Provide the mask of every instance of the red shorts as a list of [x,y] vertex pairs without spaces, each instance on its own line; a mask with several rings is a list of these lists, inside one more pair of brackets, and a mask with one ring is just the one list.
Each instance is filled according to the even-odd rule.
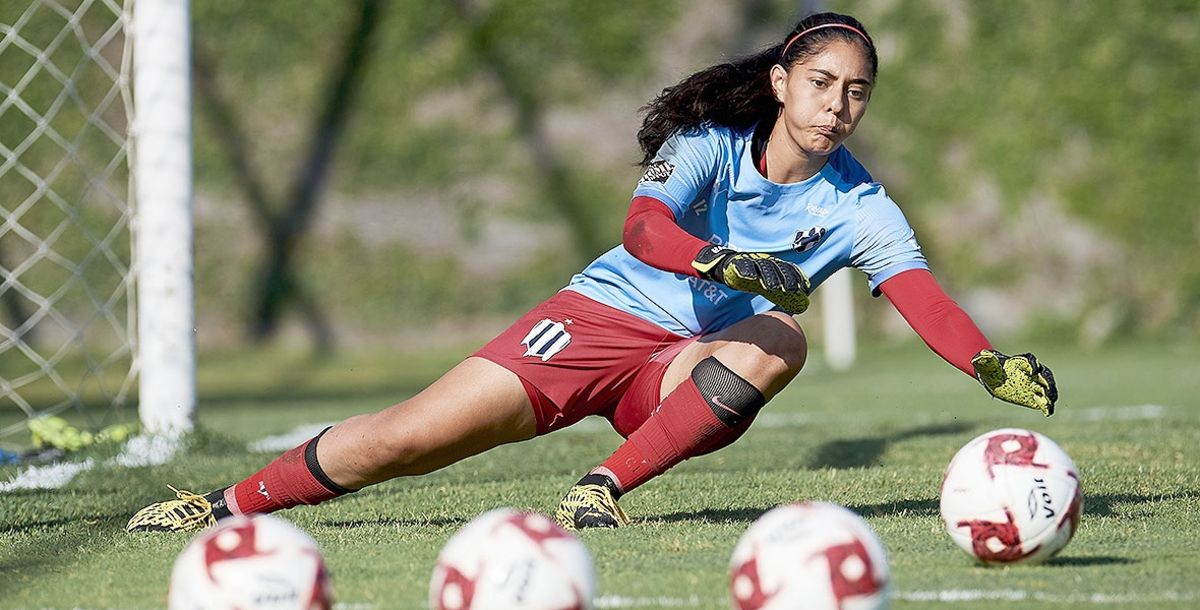
[[693,340],[670,332],[636,316],[605,305],[571,290],[563,290],[535,307],[498,336],[474,354],[498,364],[518,375],[532,401],[539,435],[574,424],[589,414],[607,417],[619,434],[626,437],[642,424],[659,403],[662,380],[669,363]]

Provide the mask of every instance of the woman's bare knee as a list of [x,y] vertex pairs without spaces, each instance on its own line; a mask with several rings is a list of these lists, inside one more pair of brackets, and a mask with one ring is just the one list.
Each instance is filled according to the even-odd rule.
[[712,355],[760,389],[768,399],[789,383],[802,369],[807,357],[807,341],[801,328],[791,317],[780,313],[770,312],[747,320],[720,337],[722,344]]
[[769,312],[763,315],[764,319],[765,332],[760,344],[764,353],[780,360],[786,366],[786,372],[790,372],[793,376],[801,370],[806,362],[808,351],[807,338],[801,326],[789,315],[777,312]]

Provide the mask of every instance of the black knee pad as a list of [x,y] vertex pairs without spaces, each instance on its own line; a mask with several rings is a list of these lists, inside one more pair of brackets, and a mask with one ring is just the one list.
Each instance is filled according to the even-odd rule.
[[714,357],[709,357],[697,364],[693,369],[691,377],[713,412],[721,422],[732,428],[755,416],[765,403],[765,398],[754,386],[728,368]]

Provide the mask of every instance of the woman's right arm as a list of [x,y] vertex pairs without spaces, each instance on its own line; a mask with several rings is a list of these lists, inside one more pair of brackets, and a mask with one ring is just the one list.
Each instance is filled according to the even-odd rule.
[[624,225],[623,244],[626,250],[637,259],[657,269],[695,277],[700,277],[693,264],[699,252],[710,244],[688,233],[677,224],[674,216],[667,204],[655,198],[647,196],[638,196],[633,199]]
[[666,204],[652,197],[638,196],[633,201],[625,225],[623,243],[627,251],[646,264],[662,270],[718,282],[737,290],[761,295],[788,313],[796,314],[803,313],[808,307],[811,284],[799,266],[765,253],[744,253],[713,245],[691,235],[678,226],[670,209]]

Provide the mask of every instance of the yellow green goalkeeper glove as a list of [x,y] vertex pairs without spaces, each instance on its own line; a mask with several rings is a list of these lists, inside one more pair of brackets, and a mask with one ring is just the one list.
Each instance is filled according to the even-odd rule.
[[809,306],[810,281],[798,265],[765,253],[744,253],[712,245],[701,250],[692,263],[702,278],[721,283],[737,290],[761,295],[790,314],[802,314]]
[[992,350],[981,350],[971,361],[977,378],[993,397],[1021,406],[1041,411],[1047,417],[1053,414],[1058,393],[1053,375],[1050,369],[1039,363],[1033,355],[1029,353],[1008,356]]

